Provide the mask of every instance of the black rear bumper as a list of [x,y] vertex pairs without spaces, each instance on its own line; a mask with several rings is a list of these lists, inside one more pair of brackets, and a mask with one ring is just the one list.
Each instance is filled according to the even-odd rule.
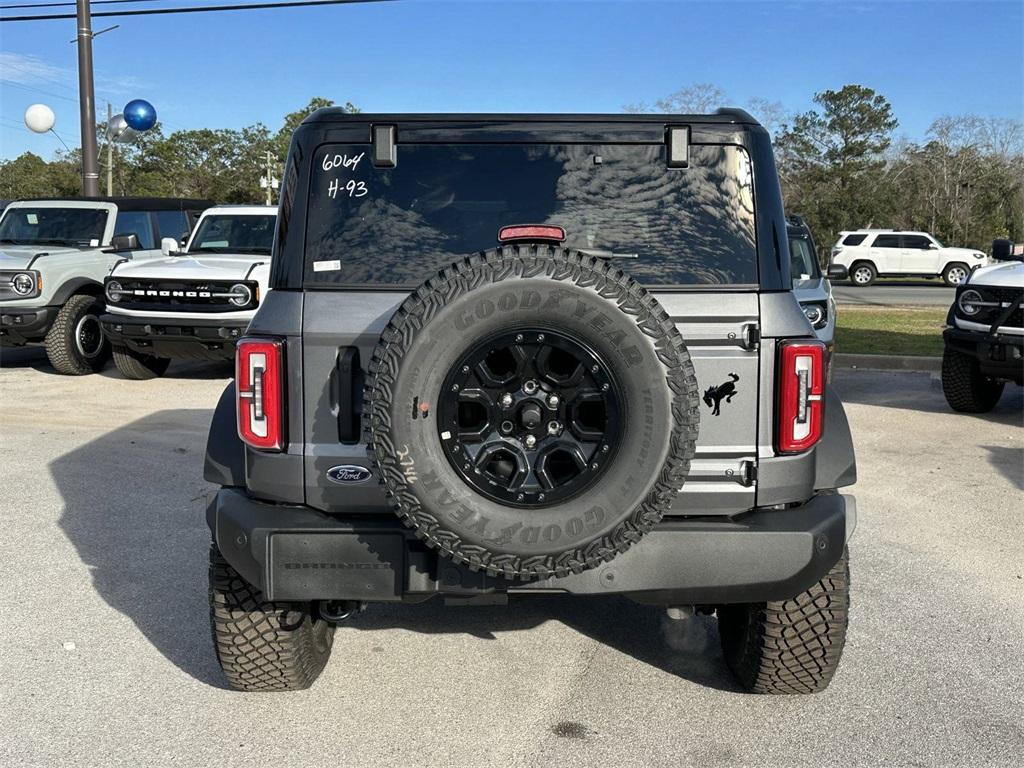
[[104,335],[113,343],[125,346],[137,351],[162,357],[192,359],[230,360],[234,358],[235,344],[244,334],[249,322],[246,318],[242,320],[218,318],[181,320],[177,319],[143,318],[112,314],[105,314],[100,318]]
[[17,345],[42,341],[45,337],[53,323],[60,307],[43,307],[28,308],[0,308],[0,341],[6,344]]
[[857,519],[854,497],[823,492],[797,508],[755,510],[734,520],[667,519],[624,554],[592,570],[567,577],[525,582],[488,577],[436,555],[391,515],[334,517],[306,507],[259,503],[238,489],[221,489],[208,507],[207,520],[223,556],[270,600],[338,600],[418,602],[436,595],[463,599],[508,594],[624,594],[641,601],[671,604],[724,604],[786,599],[801,593],[825,575],[838,560]]
[[947,327],[943,333],[944,340],[946,347],[971,356],[978,360],[981,371],[986,376],[1014,381],[1020,384],[1024,378],[1024,336],[999,333],[993,334]]

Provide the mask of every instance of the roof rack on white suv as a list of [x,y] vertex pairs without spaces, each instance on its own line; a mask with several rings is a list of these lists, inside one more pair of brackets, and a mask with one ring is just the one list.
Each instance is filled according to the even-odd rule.
[[964,281],[973,270],[991,263],[985,252],[967,248],[946,247],[928,232],[885,229],[861,229],[850,231],[841,231],[838,240],[832,249],[830,263],[848,268],[850,282],[857,287],[871,285],[877,277],[909,276],[932,278],[941,277],[947,285],[954,286]]

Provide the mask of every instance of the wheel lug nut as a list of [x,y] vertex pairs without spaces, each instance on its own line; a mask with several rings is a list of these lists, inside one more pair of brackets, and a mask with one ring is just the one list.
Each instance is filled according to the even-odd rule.
[[513,399],[512,394],[506,393],[501,396],[500,401],[503,408],[510,408],[513,403]]
[[544,495],[543,493],[538,495],[538,501],[544,501],[545,497],[545,493]]
[[607,382],[602,385],[602,391],[608,391],[610,387],[610,386]]
[[592,366],[591,371],[593,373],[597,373],[599,370],[598,364],[597,366],[596,364]]
[[603,453],[607,453],[610,449],[608,445],[603,445],[605,446],[602,446],[601,450]]
[[467,364],[462,367],[462,373],[467,374],[470,372],[470,368]]
[[520,343],[524,341],[524,337],[521,333],[516,336],[516,342]]
[[[537,340],[538,342],[542,342],[545,340],[545,336],[542,332],[541,334],[538,334]],[[543,498],[543,495],[540,497]]]
[[548,433],[553,436],[559,434],[562,428],[558,421],[553,420],[548,423],[547,428]]
[[523,391],[527,394],[534,394],[537,390],[539,386],[535,380],[527,380],[523,385]]
[[452,390],[453,392],[457,392],[459,389],[460,388],[458,384],[453,384],[452,386]]
[[536,446],[537,439],[533,434],[525,436],[525,443],[528,448],[532,448]]
[[557,408],[560,402],[560,398],[555,394],[550,394],[547,400],[547,404],[549,408],[553,409]]

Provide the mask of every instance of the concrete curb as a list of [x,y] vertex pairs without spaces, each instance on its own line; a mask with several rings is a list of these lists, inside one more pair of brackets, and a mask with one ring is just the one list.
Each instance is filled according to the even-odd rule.
[[898,370],[936,372],[941,371],[942,358],[938,357],[861,354],[836,353],[833,357],[833,364],[842,368],[850,368],[884,370]]

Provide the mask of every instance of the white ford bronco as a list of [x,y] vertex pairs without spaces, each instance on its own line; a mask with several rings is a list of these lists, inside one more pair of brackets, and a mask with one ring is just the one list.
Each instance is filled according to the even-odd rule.
[[1024,245],[1013,246],[1007,239],[993,242],[994,265],[979,269],[957,290],[957,297],[950,309],[944,334],[945,346],[942,367],[942,385],[947,402],[956,411],[972,413],[988,412],[993,409],[1002,394],[1006,381],[1024,384]]
[[164,374],[172,358],[233,360],[235,343],[242,334],[267,291],[270,258],[277,208],[265,206],[216,206],[204,212],[181,253],[175,240],[167,239],[162,244],[165,257],[143,263],[119,263],[104,282],[108,313],[101,318],[103,333],[111,341],[116,367],[128,379],[150,379]]
[[160,257],[159,243],[161,236],[181,237],[210,203],[202,200],[129,198],[81,198],[15,201],[9,205],[0,219],[0,346],[43,345],[57,373],[79,375],[98,371],[106,361],[109,350],[100,328],[103,279],[118,262],[133,262]]

